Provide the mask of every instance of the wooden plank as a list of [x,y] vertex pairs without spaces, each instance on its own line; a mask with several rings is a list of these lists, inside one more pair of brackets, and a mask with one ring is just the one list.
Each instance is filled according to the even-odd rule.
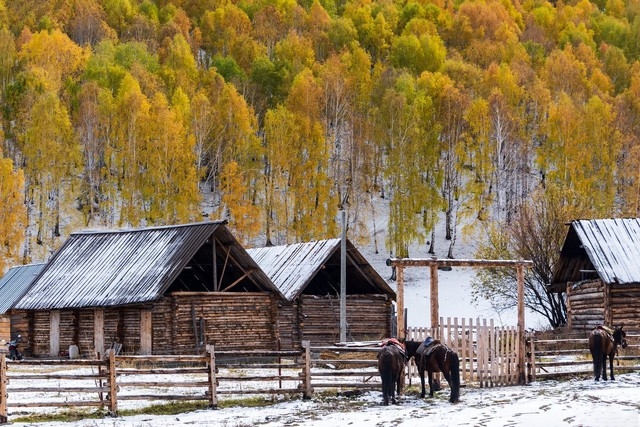
[[108,387],[100,387],[96,386],[86,387],[22,387],[13,387],[9,386],[7,390],[11,393],[37,393],[41,392],[46,393],[57,393],[55,394],[71,392],[76,393],[82,393],[107,392],[109,391]]
[[533,266],[533,261],[529,260],[489,260],[467,259],[446,259],[428,258],[424,259],[414,258],[394,258],[389,260],[389,264],[392,266],[401,266],[430,267],[435,265],[437,267],[506,267],[529,266]]
[[[118,400],[123,401],[147,400],[168,401],[188,401],[209,400],[209,397],[204,393],[201,395],[175,395],[161,394],[127,395],[122,395],[118,397]],[[249,393],[249,391],[243,390],[236,393]]]
[[93,310],[93,346],[99,358],[104,354],[104,310],[101,308],[97,308]]
[[50,324],[49,339],[50,346],[49,349],[49,355],[53,357],[59,356],[60,350],[60,320],[61,314],[59,310],[50,310],[50,319],[49,326]]
[[181,375],[190,374],[204,374],[208,373],[208,368],[204,367],[205,368],[162,368],[146,369],[124,368],[118,368],[117,372],[118,376],[135,375],[170,375],[177,374]]
[[15,375],[10,378],[15,381],[26,380],[50,380],[54,379],[61,380],[81,380],[88,379],[92,380],[99,379],[106,379],[109,377],[105,374],[77,374],[79,375],[71,374],[58,374],[43,373],[39,374],[23,374]]
[[[209,381],[125,381],[119,381],[117,386],[121,388],[128,387],[160,387],[165,388],[182,387],[186,388],[193,387],[209,387]],[[229,377],[228,380],[241,381],[258,381],[262,378],[267,378],[265,377]],[[222,377],[218,377],[218,379],[222,379]]]
[[100,407],[104,406],[104,403],[100,401],[88,401],[80,401],[72,402],[74,401],[36,402],[10,402],[9,405],[11,407],[78,407],[95,406]]
[[152,321],[152,311],[147,309],[140,311],[140,355],[150,355],[152,352],[153,322]]

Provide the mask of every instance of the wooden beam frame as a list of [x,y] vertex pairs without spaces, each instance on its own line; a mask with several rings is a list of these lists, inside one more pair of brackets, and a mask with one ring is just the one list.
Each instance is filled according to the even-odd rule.
[[439,317],[438,285],[438,267],[459,267],[490,268],[501,267],[516,268],[517,273],[518,309],[518,346],[517,350],[518,366],[518,384],[526,383],[525,360],[526,351],[525,346],[525,323],[524,300],[524,268],[533,266],[533,260],[489,260],[467,259],[441,259],[435,258],[396,258],[387,260],[387,265],[397,268],[397,301],[396,299],[398,316],[397,327],[397,337],[402,338],[406,337],[404,313],[404,290],[403,267],[429,267],[430,271],[431,325],[432,329],[437,326]]

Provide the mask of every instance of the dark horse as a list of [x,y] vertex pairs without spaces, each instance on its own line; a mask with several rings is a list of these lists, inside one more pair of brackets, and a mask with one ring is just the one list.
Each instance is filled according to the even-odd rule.
[[589,337],[589,348],[592,356],[595,381],[599,381],[601,373],[604,381],[607,380],[606,366],[607,356],[609,357],[610,373],[611,380],[614,380],[613,363],[615,355],[617,351],[617,346],[620,345],[623,349],[627,347],[626,332],[622,330],[622,326],[615,327],[613,331],[603,326],[597,326],[591,333]]
[[405,341],[408,359],[413,356],[421,379],[421,398],[425,398],[425,383],[424,372],[428,371],[428,379],[430,390],[429,396],[433,398],[434,388],[434,384],[433,373],[441,372],[447,381],[451,389],[449,402],[454,403],[459,401],[460,378],[459,373],[459,358],[456,352],[438,341],[433,342],[428,348],[419,348],[422,342],[412,341]]
[[380,374],[382,384],[383,400],[384,406],[389,405],[390,398],[393,404],[397,404],[396,395],[396,390],[399,397],[402,390],[404,370],[406,360],[406,354],[400,343],[395,340],[383,341],[383,346],[378,353],[378,370]]

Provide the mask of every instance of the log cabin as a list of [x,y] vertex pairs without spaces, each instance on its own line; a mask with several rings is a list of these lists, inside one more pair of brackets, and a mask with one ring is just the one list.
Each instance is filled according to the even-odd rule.
[[[24,295],[32,284],[35,278],[44,267],[44,263],[34,263],[34,264],[15,266],[10,268],[3,276],[0,280],[0,342],[4,343],[16,338],[21,333],[23,339],[29,339],[25,334],[27,330],[21,322],[25,320],[24,312],[13,309],[14,304]],[[2,350],[7,349],[2,346]]]
[[254,349],[276,350],[278,323],[277,306],[284,299],[276,287],[229,231],[225,221],[208,221],[183,225],[120,230],[99,230],[73,233],[43,268],[24,295],[12,307],[25,314],[22,335],[28,337],[23,347],[25,354],[32,357],[67,357],[73,345],[82,356],[104,355],[105,350],[113,349],[124,354],[192,354],[202,352],[208,343],[230,350],[244,348],[249,341]]
[[[340,239],[328,239],[303,243],[248,249],[250,255],[278,288],[284,299],[279,305],[279,339],[283,348],[298,348],[302,340],[309,340],[313,346],[333,345],[340,340],[340,296],[342,252]],[[347,238],[345,259],[346,309],[346,335],[348,341],[369,341],[391,336],[393,332],[392,323],[396,294]]]
[[561,249],[560,257],[554,269],[552,282],[549,286],[549,291],[566,293],[567,315],[567,327],[576,330],[591,329],[598,325],[624,325],[625,330],[640,331],[640,218],[627,219],[609,219],[577,220],[570,223],[566,238]]

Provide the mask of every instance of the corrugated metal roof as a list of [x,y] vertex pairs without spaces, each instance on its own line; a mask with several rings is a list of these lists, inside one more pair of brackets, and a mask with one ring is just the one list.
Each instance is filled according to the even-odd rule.
[[41,272],[45,264],[43,263],[31,264],[11,267],[4,276],[0,280],[0,314],[4,314],[13,307],[13,306],[27,291],[32,284],[37,275]]
[[602,280],[606,283],[616,283],[620,284],[635,283],[640,283],[640,264],[637,259],[640,254],[640,219],[635,218],[631,219],[613,219],[583,220],[573,221],[572,225],[590,260]]
[[640,218],[628,218],[626,219],[601,219],[572,221],[562,248],[560,258],[554,271],[551,288],[558,291],[562,291],[568,282],[576,282],[590,278],[589,272],[593,269],[602,282],[622,284],[640,283],[640,265],[638,258],[640,251]]
[[[291,301],[298,297],[319,271],[326,268],[326,263],[336,253],[340,254],[341,240],[337,238],[287,245],[248,249],[247,251],[278,288],[280,292],[287,300]],[[360,282],[367,282],[371,293],[386,294],[395,297],[395,293],[351,243],[347,239],[347,265],[354,266],[352,270],[359,274]],[[349,293],[350,284],[347,280],[347,293]]]
[[249,276],[257,277],[269,290],[278,291],[224,225],[227,221],[212,221],[183,225],[112,231],[91,231],[74,233],[54,255],[26,295],[16,304],[16,308],[27,309],[51,309],[93,307],[121,305],[153,301],[161,297],[196,253],[212,235],[227,245],[233,260],[240,260],[251,273]]

